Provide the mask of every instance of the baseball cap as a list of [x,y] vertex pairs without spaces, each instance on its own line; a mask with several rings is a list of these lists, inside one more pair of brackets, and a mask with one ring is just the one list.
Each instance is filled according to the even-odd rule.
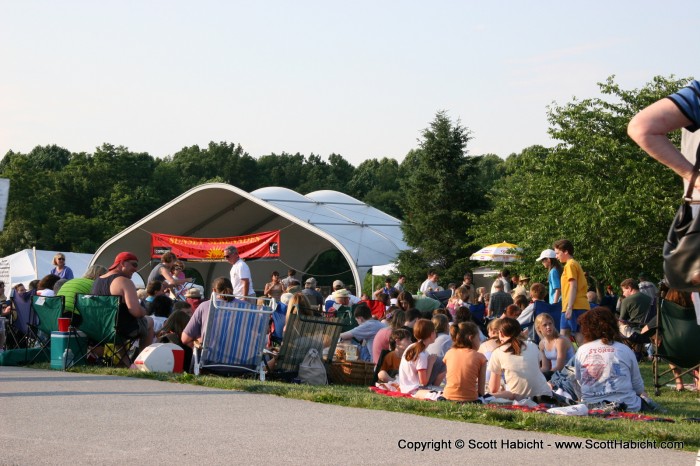
[[315,278],[311,277],[310,277],[304,282],[307,284],[311,284],[309,285],[315,286],[316,284],[317,283]]
[[546,258],[552,259],[556,258],[556,254],[554,250],[550,249],[546,249],[541,252],[539,257],[536,259],[536,263]]
[[345,286],[341,280],[335,280],[333,283],[333,288],[341,287],[339,288],[345,288]]
[[109,270],[112,270],[119,266],[119,264],[123,262],[132,260],[134,261],[138,261],[138,260],[137,256],[130,252],[120,252],[115,258],[114,262],[109,268]]
[[338,289],[340,290],[336,290],[333,294],[333,298],[335,299],[340,298],[350,297],[350,292],[345,289]]

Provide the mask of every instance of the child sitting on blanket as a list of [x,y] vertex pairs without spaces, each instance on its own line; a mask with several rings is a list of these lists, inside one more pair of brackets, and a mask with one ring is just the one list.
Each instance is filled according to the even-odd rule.
[[[521,335],[521,326],[517,320],[507,317],[502,317],[499,329],[500,346],[493,351],[489,363],[490,374],[489,387],[490,392],[496,397],[517,400],[545,395],[552,396],[552,391],[539,367],[539,348],[533,343],[526,343]],[[508,390],[504,390],[501,383],[502,375],[504,375]]]
[[449,400],[463,402],[473,402],[485,394],[486,367],[488,362],[485,355],[477,351],[480,345],[479,330],[476,324],[469,322],[464,322],[452,326],[450,330],[453,346],[445,355],[443,360],[447,369],[447,376],[443,396]]
[[446,370],[444,364],[440,359],[433,355],[429,355],[426,350],[427,346],[435,340],[436,336],[434,324],[430,320],[424,319],[418,319],[415,324],[413,330],[414,336],[417,341],[409,346],[402,357],[399,369],[399,384],[402,393],[409,393],[414,394],[422,387],[440,385],[444,379]]
[[391,351],[384,356],[378,376],[378,380],[385,383],[390,382],[397,376],[403,354],[407,348],[412,342],[411,337],[411,333],[407,330],[403,328],[395,329],[391,332],[389,344]]

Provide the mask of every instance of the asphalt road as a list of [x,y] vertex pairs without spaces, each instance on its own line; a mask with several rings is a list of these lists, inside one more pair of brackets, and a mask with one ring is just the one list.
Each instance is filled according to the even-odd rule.
[[[202,464],[466,464],[547,464],[574,463],[578,466],[590,464],[644,464],[695,465],[696,454],[658,449],[589,449],[557,448],[555,442],[580,439],[443,420],[406,414],[341,407],[296,400],[141,379],[0,367],[0,465],[65,464],[179,464],[196,462]],[[503,440],[513,442],[511,449],[502,444]]]

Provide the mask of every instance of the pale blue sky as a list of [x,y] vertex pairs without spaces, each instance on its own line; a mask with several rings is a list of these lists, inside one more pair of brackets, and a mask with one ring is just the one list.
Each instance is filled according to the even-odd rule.
[[695,76],[700,1],[485,2],[481,1],[232,1],[67,1],[0,0],[0,156],[11,150],[27,152],[37,145],[57,144],[73,151],[92,151],[104,141],[160,157],[172,154],[185,146],[218,141],[238,142],[254,157],[275,152],[327,155],[338,152],[355,165],[368,158],[385,156],[402,160],[438,110],[444,109],[474,132],[469,154],[494,153],[504,157],[534,144],[553,145],[547,134],[546,105],[597,95],[597,83],[614,74],[623,88],[638,88],[656,75]]

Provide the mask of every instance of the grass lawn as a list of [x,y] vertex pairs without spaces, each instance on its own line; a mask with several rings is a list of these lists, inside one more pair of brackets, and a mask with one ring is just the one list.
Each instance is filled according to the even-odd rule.
[[[474,405],[462,405],[449,402],[434,402],[381,396],[373,393],[365,387],[334,385],[320,387],[269,381],[261,382],[249,379],[208,376],[195,377],[189,374],[178,375],[137,372],[133,370],[90,367],[73,369],[82,372],[147,378],[169,382],[192,384],[227,390],[236,390],[352,407],[400,412],[457,421],[500,426],[509,429],[544,432],[595,439],[677,441],[683,442],[684,450],[693,451],[700,449],[700,424],[684,420],[688,418],[700,418],[700,393],[688,391],[679,393],[670,388],[663,388],[660,397],[653,398],[669,411],[658,416],[672,419],[676,422],[643,422],[624,420],[606,420],[590,417],[559,416],[539,413],[524,413]],[[649,394],[653,395],[652,363],[643,362],[640,366]],[[32,367],[48,369],[48,363]]]

